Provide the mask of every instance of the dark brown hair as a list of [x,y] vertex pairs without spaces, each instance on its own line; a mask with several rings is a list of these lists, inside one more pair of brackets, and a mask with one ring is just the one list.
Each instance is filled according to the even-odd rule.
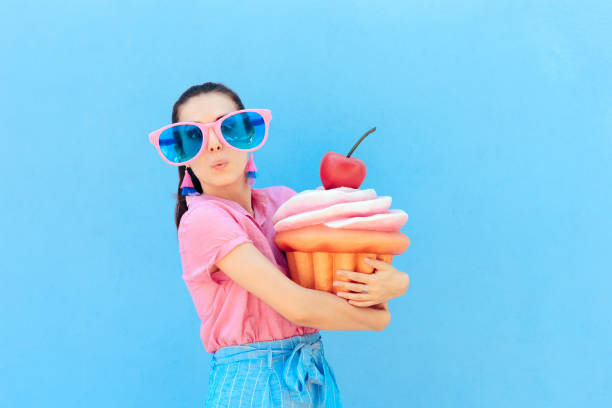
[[[240,97],[231,89],[221,83],[210,82],[206,82],[202,84],[192,86],[182,93],[173,106],[172,113],[172,123],[178,122],[178,111],[181,105],[187,101],[191,97],[212,92],[215,92],[227,95],[234,101],[238,110],[245,109]],[[175,208],[175,223],[178,230],[182,215],[187,211],[186,197],[181,194],[181,186],[185,173],[186,166],[178,166],[178,171],[179,177],[176,197],[177,201]],[[196,191],[202,194],[203,190],[200,183],[192,169],[188,169],[189,173]]]

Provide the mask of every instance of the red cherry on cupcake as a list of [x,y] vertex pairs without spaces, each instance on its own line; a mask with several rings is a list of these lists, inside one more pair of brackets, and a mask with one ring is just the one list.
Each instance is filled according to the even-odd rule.
[[364,162],[357,158],[352,158],[329,150],[322,158],[320,169],[320,178],[325,189],[331,189],[343,186],[354,188],[359,188],[366,176],[366,167]]
[[353,152],[356,148],[367,135],[376,130],[376,126],[365,133],[355,144],[346,156],[329,150],[323,157],[320,166],[320,178],[325,189],[331,189],[344,186],[357,189],[361,186],[366,175],[366,164],[361,160],[354,157],[350,157]]

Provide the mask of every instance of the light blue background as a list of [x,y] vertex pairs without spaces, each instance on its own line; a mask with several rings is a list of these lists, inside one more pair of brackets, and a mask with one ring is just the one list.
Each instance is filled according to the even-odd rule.
[[389,302],[393,320],[384,332],[322,332],[328,359],[335,371],[345,407],[602,407],[612,405],[611,239],[612,113],[612,4],[608,1],[480,1],[313,1],[301,4],[280,1],[186,2],[3,2],[0,10],[2,155],[2,205],[0,407],[201,407],[207,391],[209,357],[199,340],[199,319],[183,281],[173,216],[178,172],[162,162],[147,139],[147,133],[170,122],[172,104],[188,86],[208,81],[222,82],[237,92],[247,107],[271,109],[273,116],[267,145],[254,155],[259,171],[256,187],[285,184],[299,191],[320,186],[319,163],[326,151],[345,153],[366,130],[377,127],[353,153],[367,164],[367,176],[362,186],[393,197],[391,208],[403,209],[410,216],[402,231],[412,239],[410,249],[394,259],[394,266],[412,277],[407,295]]

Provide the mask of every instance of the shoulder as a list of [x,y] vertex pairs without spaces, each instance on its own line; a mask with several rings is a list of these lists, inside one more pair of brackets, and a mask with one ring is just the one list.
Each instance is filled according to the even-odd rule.
[[196,205],[192,205],[181,217],[178,229],[178,234],[180,235],[195,226],[199,229],[217,227],[224,224],[237,224],[237,221],[232,213],[223,206],[218,204],[214,201],[201,201]]
[[237,246],[244,243],[254,243],[244,226],[234,216],[231,212],[215,201],[199,202],[188,209],[181,218],[178,230],[178,242],[183,268],[183,280],[200,280],[207,281],[212,278],[211,274],[219,268],[215,264]]
[[183,215],[181,219],[181,223],[183,220],[188,221],[193,221],[210,216],[219,215],[225,212],[222,208],[212,203],[213,202],[204,201],[195,205],[191,205],[187,211]]

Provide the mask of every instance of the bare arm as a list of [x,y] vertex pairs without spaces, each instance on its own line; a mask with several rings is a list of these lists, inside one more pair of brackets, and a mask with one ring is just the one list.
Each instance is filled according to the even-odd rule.
[[303,298],[302,302],[306,305],[304,310],[307,312],[303,317],[301,325],[318,328],[324,330],[370,330],[381,331],[389,324],[391,316],[385,302],[384,307],[374,307],[370,308],[354,306],[350,304],[345,300],[334,294],[323,291],[304,288],[300,286]]
[[259,298],[294,324],[326,330],[370,330],[381,331],[387,326],[390,320],[390,314],[386,308],[366,308],[350,305],[346,300],[328,292],[304,288],[291,280],[269,260],[252,244],[248,242],[237,246],[219,261],[215,264],[234,281]]

